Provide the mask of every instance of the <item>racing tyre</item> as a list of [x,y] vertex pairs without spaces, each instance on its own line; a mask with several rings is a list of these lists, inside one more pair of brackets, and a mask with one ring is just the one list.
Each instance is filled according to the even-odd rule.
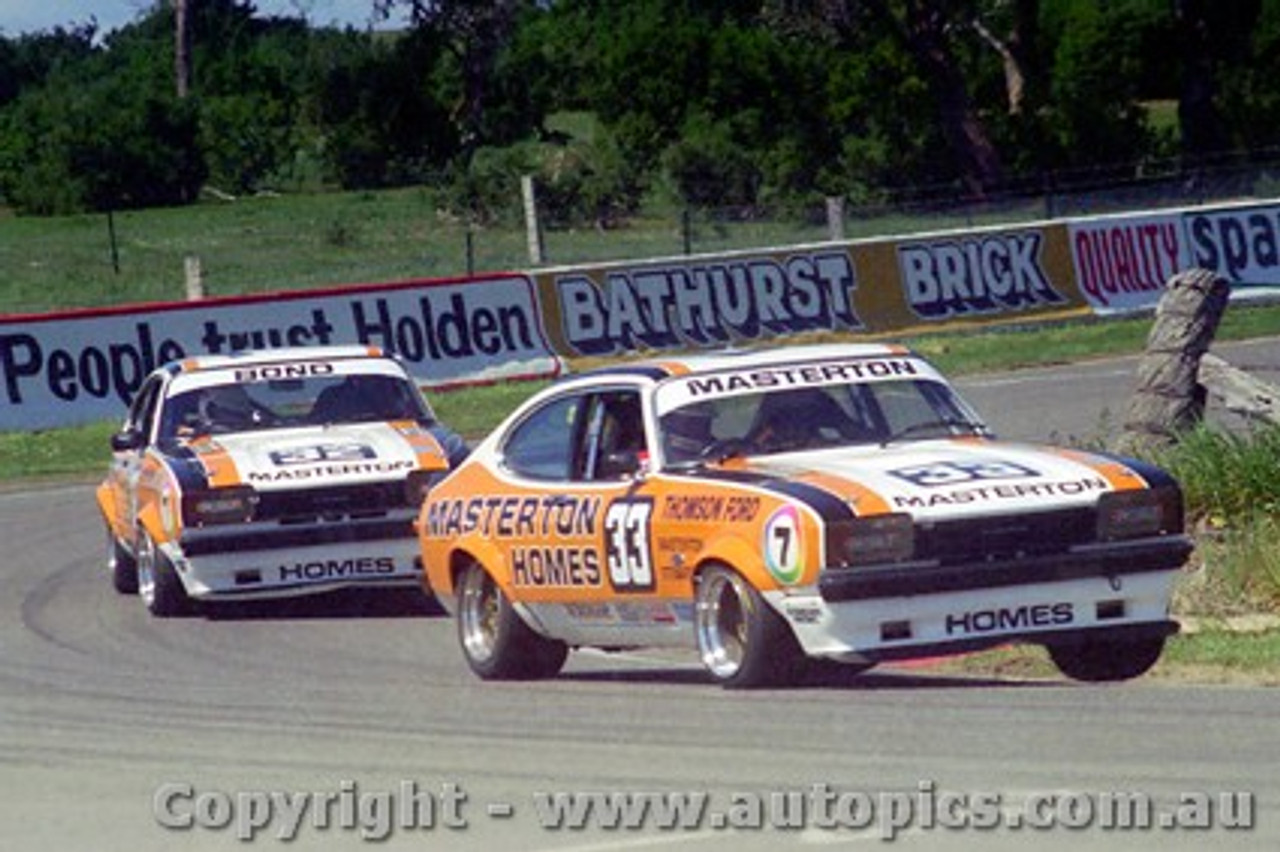
[[149,535],[144,532],[140,537],[137,559],[138,592],[149,612],[154,616],[164,618],[191,614],[193,605],[171,562],[155,544]]
[[110,572],[113,586],[118,593],[128,595],[136,594],[138,590],[138,578],[137,563],[135,559],[108,528],[106,533],[107,543],[107,567]]
[[463,569],[457,584],[458,599],[456,621],[460,645],[471,669],[481,678],[487,680],[517,680],[549,678],[559,673],[568,655],[568,647],[562,642],[543,637],[528,626],[514,609],[502,589],[480,565],[473,563]]
[[791,629],[777,612],[765,602],[759,592],[736,572],[724,566],[712,566],[702,574],[695,595],[695,631],[699,655],[704,665],[715,680],[726,688],[749,688],[776,685],[795,681],[806,671],[805,657]]
[[1050,645],[1047,650],[1051,658],[1061,673],[1075,680],[1089,682],[1111,682],[1132,679],[1144,674],[1156,664],[1165,645],[1163,637],[1129,642],[1110,640],[1093,640],[1080,643]]

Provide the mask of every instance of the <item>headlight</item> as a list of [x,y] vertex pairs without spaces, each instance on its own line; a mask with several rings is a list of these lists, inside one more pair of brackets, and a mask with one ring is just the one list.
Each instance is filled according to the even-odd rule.
[[185,494],[183,498],[183,517],[185,523],[188,527],[249,522],[252,518],[259,496],[252,488],[244,486]]
[[914,524],[911,516],[904,512],[855,518],[849,522],[834,525],[828,529],[827,564],[831,567],[849,567],[909,560],[914,554]]
[[1103,495],[1098,501],[1097,538],[1101,541],[1112,541],[1183,532],[1183,512],[1181,491],[1175,487],[1164,486],[1155,488],[1111,492]]

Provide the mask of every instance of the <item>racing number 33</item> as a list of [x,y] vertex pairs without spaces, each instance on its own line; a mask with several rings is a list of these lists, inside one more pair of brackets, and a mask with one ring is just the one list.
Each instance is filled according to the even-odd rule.
[[654,588],[654,574],[650,541],[650,531],[653,502],[649,500],[616,501],[607,508],[604,525],[606,560],[610,581],[617,591],[648,591]]

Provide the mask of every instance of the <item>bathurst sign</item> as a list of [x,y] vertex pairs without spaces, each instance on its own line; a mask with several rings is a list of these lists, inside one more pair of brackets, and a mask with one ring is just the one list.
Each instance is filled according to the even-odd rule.
[[546,342],[535,294],[527,276],[514,275],[464,281],[429,281],[312,292],[0,319],[0,430],[45,428],[117,417],[154,366],[191,355],[228,353],[239,350],[350,343],[374,345],[399,355],[420,384],[437,387],[489,378],[555,375],[561,364]]

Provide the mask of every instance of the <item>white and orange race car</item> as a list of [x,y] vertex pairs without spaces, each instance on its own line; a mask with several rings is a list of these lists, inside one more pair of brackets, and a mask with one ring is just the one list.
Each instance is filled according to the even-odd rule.
[[786,682],[816,657],[868,668],[880,661],[952,654],[1016,640],[1043,644],[1063,674],[1086,681],[1123,680],[1147,672],[1178,625],[1168,614],[1172,585],[1190,551],[1178,484],[1149,464],[1099,454],[997,441],[931,364],[900,346],[863,344],[810,346],[631,363],[563,379],[526,401],[426,498],[419,523],[426,582],[455,618],[462,651],[472,670],[485,679],[547,677],[559,672],[570,648],[693,647],[713,679],[731,688]]
[[140,594],[151,613],[164,617],[192,611],[192,601],[261,598],[322,591],[349,585],[416,585],[422,581],[414,523],[423,494],[468,452],[463,440],[441,425],[398,360],[369,347],[333,346],[190,358],[161,366],[148,376],[133,399],[121,429],[112,438],[113,457],[107,477],[97,490],[97,501],[106,524],[108,565],[117,591]]

